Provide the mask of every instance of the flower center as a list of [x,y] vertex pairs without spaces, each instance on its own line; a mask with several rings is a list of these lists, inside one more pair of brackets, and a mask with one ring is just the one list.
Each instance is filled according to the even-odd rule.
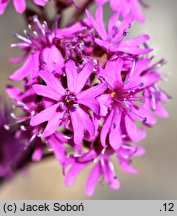
[[145,103],[146,98],[147,99],[151,100],[151,96],[145,97],[147,96],[144,96],[143,92],[141,89],[142,86],[143,88],[144,83],[141,83],[137,86],[127,89],[125,88],[126,82],[123,87],[122,85],[122,88],[115,89],[114,91],[110,92],[110,95],[113,100],[122,112],[130,112],[137,116],[140,120],[141,118],[144,123],[147,121],[147,118],[138,114],[138,107],[140,106],[139,104]]
[[63,96],[63,100],[62,100],[65,105],[65,106],[70,107],[74,107],[78,104],[75,103],[76,99],[76,96],[68,90],[66,90],[66,93],[64,97]]

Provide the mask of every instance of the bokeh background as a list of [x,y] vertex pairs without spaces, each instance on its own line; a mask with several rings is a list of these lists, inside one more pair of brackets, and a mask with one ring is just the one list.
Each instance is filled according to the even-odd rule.
[[[134,166],[140,170],[140,174],[135,176],[124,174],[117,168],[118,177],[121,183],[121,189],[118,191],[113,191],[106,185],[98,185],[96,192],[93,197],[89,198],[84,195],[84,185],[88,174],[89,168],[81,173],[74,186],[68,188],[64,184],[64,178],[60,167],[57,163],[55,159],[49,160],[33,165],[27,170],[17,175],[13,180],[6,183],[0,188],[0,199],[90,199],[170,199],[177,199],[177,110],[177,101],[176,97],[177,91],[177,72],[176,68],[177,62],[177,0],[143,0],[151,7],[144,11],[147,19],[144,26],[137,24],[132,29],[132,34],[148,33],[151,37],[150,45],[154,48],[154,55],[159,59],[163,57],[167,60],[168,64],[163,67],[162,72],[169,81],[160,84],[174,98],[165,106],[170,114],[170,118],[166,120],[160,119],[153,129],[148,130],[148,137],[142,144],[146,149],[146,155],[140,158],[134,159]],[[16,49],[11,49],[10,44],[17,40],[12,35],[13,32],[21,33],[25,29],[26,25],[21,16],[14,12],[14,8],[10,6],[6,11],[4,15],[0,17],[0,94],[7,98],[4,88],[8,82],[8,77],[18,66],[8,62],[8,56],[17,56],[21,53]],[[107,10],[107,15],[110,13]]]

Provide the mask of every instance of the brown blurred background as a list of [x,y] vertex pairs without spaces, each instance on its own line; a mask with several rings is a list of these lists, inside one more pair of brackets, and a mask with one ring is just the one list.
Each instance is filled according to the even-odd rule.
[[[171,74],[168,78],[168,82],[165,82],[160,85],[174,98],[165,106],[170,114],[170,118],[166,120],[159,120],[152,130],[148,130],[148,138],[142,143],[146,149],[146,156],[134,160],[134,166],[140,170],[140,174],[136,176],[125,174],[117,168],[118,177],[122,186],[119,191],[113,191],[106,185],[99,185],[94,196],[90,199],[177,199],[177,116],[176,112],[177,106],[177,98],[176,100],[177,88],[176,54],[177,48],[177,0],[143,0],[151,7],[145,10],[147,20],[144,26],[137,25],[133,27],[132,32],[136,32],[136,34],[147,33],[151,36],[150,46],[154,48],[154,53],[158,59],[164,57],[169,63],[162,68],[163,74]],[[67,188],[64,184],[64,179],[60,168],[55,159],[32,165],[30,169],[19,174],[11,181],[6,183],[0,189],[0,199],[88,199],[84,193],[84,185],[88,174],[88,170],[84,170],[73,187]],[[20,15],[16,14],[13,7],[9,7],[6,11],[4,15],[0,17],[0,94],[7,98],[4,89],[8,82],[8,77],[14,69],[18,68],[18,65],[14,65],[8,62],[8,56],[17,56],[20,54],[18,49],[11,49],[10,44],[16,41],[11,32],[16,32],[21,33],[26,28],[25,24]]]

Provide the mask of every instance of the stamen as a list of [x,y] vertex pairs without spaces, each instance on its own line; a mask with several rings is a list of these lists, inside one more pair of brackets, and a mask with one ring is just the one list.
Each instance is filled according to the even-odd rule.
[[24,109],[25,110],[30,111],[30,109],[27,105],[20,101],[17,101],[17,103],[18,105],[23,107]]
[[38,33],[35,31],[33,31],[34,36],[38,37]]
[[17,118],[15,114],[16,113],[10,113],[10,115],[12,118],[16,120]]
[[29,42],[31,41],[26,38],[16,33],[15,32],[15,36],[19,39],[28,43],[31,43]]
[[138,113],[134,112],[131,112],[134,114],[141,119],[142,119],[143,124],[144,123],[147,122],[147,117],[140,116]]
[[101,76],[98,77],[100,78],[104,81],[106,81],[105,77]]
[[113,129],[116,129],[116,123],[113,123]]
[[29,141],[29,143],[33,142],[36,137],[36,134],[33,134]]
[[5,130],[10,130],[10,126],[6,124],[3,125]]
[[80,106],[77,104],[73,104],[73,107],[78,108]]
[[31,24],[28,24],[29,31],[30,30],[31,30],[32,27]]
[[106,145],[101,152],[102,155],[104,155],[106,151],[107,145]]
[[103,159],[101,158],[100,160],[102,168],[104,168],[105,164]]
[[20,128],[22,131],[27,131],[26,127],[23,125],[21,125]]

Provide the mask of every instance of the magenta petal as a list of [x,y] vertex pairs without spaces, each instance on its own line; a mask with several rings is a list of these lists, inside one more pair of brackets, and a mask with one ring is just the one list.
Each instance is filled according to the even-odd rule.
[[0,2],[0,14],[1,16],[4,12],[6,8],[8,3],[9,3],[9,0],[6,0],[2,2],[2,0]]
[[115,190],[120,188],[120,184],[118,180],[117,179],[114,168],[112,161],[109,159],[104,159],[104,161],[102,165],[103,172],[105,181],[106,181],[111,188],[115,189]]
[[101,136],[101,143],[105,148],[106,144],[106,138],[109,132],[111,126],[114,113],[114,112],[113,108],[109,115],[106,119],[106,121],[104,123],[102,128],[100,138]]
[[[76,22],[76,23],[68,27],[64,28],[60,28],[56,30],[56,37],[59,38],[63,38],[61,39],[66,38],[71,38],[71,35],[72,37],[75,33],[76,35],[78,31],[79,32],[85,29],[85,28],[80,22]],[[85,24],[85,19],[84,22]]]
[[68,187],[69,186],[73,185],[76,179],[76,178],[79,174],[88,164],[89,163],[82,163],[84,164],[80,163],[73,163],[71,166],[71,167],[67,173],[66,172],[65,179],[65,183]]
[[29,55],[28,59],[26,61],[22,66],[22,67],[14,72],[9,78],[13,80],[21,80],[27,76],[28,76],[28,75],[30,72],[31,68],[33,64],[33,55]]
[[102,173],[102,171],[100,163],[98,162],[91,171],[87,180],[85,188],[85,191],[88,196],[92,196],[93,195],[95,191],[96,185],[97,184]]
[[76,94],[80,92],[86,83],[90,76],[93,71],[93,64],[90,62],[89,61],[78,75],[77,84],[75,88],[75,92]]
[[95,0],[95,2],[100,5],[106,4],[105,3],[109,0]]
[[52,116],[51,117],[48,121],[48,123],[41,137],[44,138],[49,136],[55,133],[63,118],[65,111],[61,112],[57,112]]
[[132,10],[132,12],[136,20],[137,20],[141,23],[143,23],[145,20],[145,18],[141,10],[141,8],[140,4],[138,0],[131,0],[130,3]]
[[124,46],[137,46],[141,45],[150,39],[149,35],[140,35],[138,36],[133,38],[125,41],[123,42]]
[[134,79],[134,77],[138,77],[139,78],[142,72],[146,70],[149,66],[151,61],[150,59],[140,59],[136,62],[134,72],[133,71],[133,76],[130,78]]
[[39,148],[35,149],[32,156],[32,160],[35,161],[40,161],[42,157],[43,153],[43,150]]
[[33,155],[32,156],[32,160],[35,161],[40,161],[42,158],[43,153],[42,149],[35,149]]
[[33,0],[34,3],[40,6],[45,6],[45,4],[50,0]]
[[99,95],[103,93],[107,88],[107,84],[106,83],[103,83],[99,84],[95,86],[91,87],[88,89],[79,93],[77,96],[77,99],[80,100],[87,98],[95,98]]
[[15,8],[18,13],[23,13],[25,11],[26,7],[26,5],[25,0],[13,0],[13,3]]
[[97,97],[98,103],[99,101],[100,109],[100,116],[106,116],[108,113],[108,109],[111,103],[112,103],[112,99],[110,95],[111,94],[102,94],[101,96]]
[[52,72],[52,71],[56,72],[60,74],[62,74],[62,68],[64,65],[64,60],[60,52],[55,46],[50,46],[52,47],[48,47],[44,49],[43,49],[41,57],[43,62],[45,62],[46,66],[45,64],[45,69]]
[[169,116],[168,112],[164,109],[160,103],[158,103],[160,102],[156,103],[156,108],[155,113],[162,118],[168,118]]
[[147,73],[146,75],[142,76],[141,80],[144,85],[143,84],[143,88],[150,86],[155,83],[161,80],[160,75],[157,73]]
[[134,142],[139,142],[143,140],[146,136],[146,131],[142,129],[137,127],[135,122],[132,118],[127,115],[125,117],[125,124],[127,132],[128,135],[130,139]]
[[74,111],[70,112],[71,120],[74,132],[74,141],[76,145],[80,145],[84,136],[84,131],[88,131],[90,135],[90,136],[94,136],[95,131],[93,123],[88,114],[79,107],[77,107]]
[[148,125],[153,126],[155,123],[156,125],[157,120],[148,108],[150,107],[147,108],[146,104],[145,104],[139,108],[138,113],[140,116],[144,116],[146,119],[146,121],[144,123]]
[[116,37],[118,38],[119,36],[121,38],[123,34],[123,33],[128,31],[130,27],[130,23],[131,25],[133,21],[133,18],[131,14],[130,14],[126,16],[122,21],[119,27],[119,29],[118,33]]
[[103,14],[103,7],[101,6],[99,6],[96,11],[96,21],[99,29],[98,33],[100,36],[100,33],[102,38],[106,38],[107,36],[107,34],[104,23],[103,19],[104,21]]
[[107,89],[107,85],[106,83],[102,83],[102,84],[97,85],[86,90],[81,92],[77,95],[77,102],[80,104],[82,104],[88,107],[94,112],[98,115],[99,115],[100,109],[99,103],[98,102],[95,98],[102,93]]
[[139,172],[137,169],[133,168],[129,162],[130,161],[123,160],[121,161],[120,162],[120,166],[123,171],[127,173],[134,174],[138,174]]
[[6,91],[10,98],[14,99],[18,101],[19,98],[21,93],[23,92],[17,87],[13,86],[7,86]]
[[117,24],[118,19],[119,21],[119,17],[120,13],[118,12],[116,13],[114,13],[111,17],[109,21],[108,28],[108,33],[111,34],[113,30],[113,29]]
[[126,2],[123,0],[110,0],[110,5],[113,10],[116,11],[121,10],[119,9],[123,6],[121,5],[124,4],[126,5]]
[[36,161],[40,161],[43,155],[43,144],[40,138],[37,138],[36,142],[35,143],[35,149],[32,156],[32,160]]
[[66,70],[67,82],[68,88],[73,94],[75,91],[76,87],[78,84],[77,82],[78,78],[78,74],[76,70],[76,67],[74,61],[68,61],[66,64]]
[[87,152],[82,154],[77,161],[83,163],[94,160],[97,156],[97,152],[96,154],[95,150],[91,149],[93,150],[91,150]]
[[60,79],[56,78],[54,75],[47,71],[43,71],[43,70],[39,72],[39,76],[45,81],[48,86],[51,86],[51,82],[52,84],[52,88],[61,95],[65,95],[65,90],[62,85]]
[[107,34],[104,26],[103,19],[103,13],[101,5],[97,10],[96,13],[96,21],[93,17],[91,13],[87,10],[86,9],[86,13],[91,23],[99,35],[102,39],[106,39],[107,38]]
[[54,151],[55,156],[58,161],[60,164],[64,164],[64,163],[66,159],[66,154],[65,149],[63,143],[60,142],[55,135],[55,134],[51,136],[50,136],[48,140],[47,141],[47,142],[51,147]]
[[31,79],[31,80],[37,77],[38,76],[39,66],[39,52],[36,51],[35,53],[31,53],[27,59],[26,61],[21,68],[15,71],[14,74],[12,74],[9,78],[13,80],[21,80],[28,76],[29,74]]
[[36,94],[39,95],[53,99],[57,101],[60,100],[60,99],[62,95],[61,95],[53,89],[51,87],[43,85],[42,85],[37,84],[33,85],[33,88]]
[[35,115],[31,118],[30,124],[31,126],[35,126],[40,124],[44,122],[49,120],[55,114],[57,109],[59,105],[59,103],[58,103],[54,105],[45,109],[39,113]]
[[10,57],[9,60],[10,62],[15,63],[19,63],[26,59],[27,55],[28,57],[28,52],[25,52],[24,54],[18,57]]
[[137,157],[141,156],[145,154],[145,150],[144,147],[140,146],[135,146],[136,150],[134,154],[132,155],[135,157]]
[[76,101],[78,102],[78,103],[83,105],[89,108],[91,109],[89,110],[92,110],[95,114],[99,115],[100,111],[100,109],[99,104],[97,100],[93,98],[84,98]]
[[[129,46],[124,46],[124,40],[118,48],[118,51],[121,51],[126,53],[138,55],[142,54],[146,54],[152,52],[153,50],[154,49],[147,48],[145,49],[137,47]],[[111,49],[114,51],[116,51],[116,49]]]
[[160,91],[160,101],[163,103],[167,103],[169,99],[168,95],[166,93],[162,91]]
[[108,84],[110,84],[113,90],[116,87],[121,86],[123,84],[122,79],[121,72],[123,68],[121,67],[123,67],[123,63],[122,59],[118,59],[118,60],[107,61],[109,62],[107,63],[105,69],[105,73],[102,75],[105,76],[105,79]]
[[114,109],[114,115],[112,121],[112,123],[110,127],[109,140],[109,142],[112,148],[116,150],[119,149],[122,143],[122,137],[120,125],[121,115],[121,111],[120,113],[119,109]]

